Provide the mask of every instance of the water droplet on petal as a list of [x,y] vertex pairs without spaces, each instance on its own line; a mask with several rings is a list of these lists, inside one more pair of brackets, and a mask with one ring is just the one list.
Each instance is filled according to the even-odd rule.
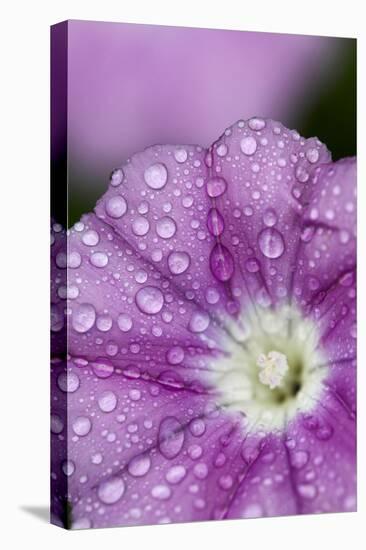
[[253,136],[247,136],[241,139],[240,146],[241,150],[245,155],[249,156],[254,154],[257,148],[257,142]]
[[103,252],[96,252],[91,255],[90,261],[93,266],[98,268],[102,268],[106,266],[108,263],[108,255]]
[[187,151],[183,148],[179,148],[174,151],[174,155],[175,159],[178,163],[183,163],[187,160],[188,156],[188,155]]
[[98,244],[99,242],[99,234],[94,230],[87,230],[82,236],[82,241],[85,245],[90,246],[94,246]]
[[60,434],[62,431],[64,427],[64,423],[59,415],[55,414],[52,414],[51,417],[51,432],[55,434]]
[[295,175],[298,181],[302,183],[305,183],[309,178],[309,174],[306,169],[302,166],[298,166],[295,172]]
[[300,484],[297,488],[299,495],[306,499],[310,500],[314,499],[317,494],[317,488],[314,486],[310,484]]
[[273,209],[269,208],[264,212],[263,219],[264,224],[268,227],[271,227],[275,225],[277,221],[277,217],[276,213]]
[[63,372],[58,376],[57,380],[57,384],[60,389],[64,392],[71,393],[75,392],[79,387],[80,383],[80,381],[77,375],[73,372]]
[[266,126],[266,122],[262,119],[257,117],[252,117],[248,122],[249,127],[253,130],[257,131],[261,130]]
[[111,412],[116,408],[117,404],[117,397],[115,393],[110,390],[105,390],[98,398],[98,403],[99,407],[102,411],[107,413]]
[[294,468],[299,469],[303,468],[307,463],[309,459],[309,453],[306,451],[302,450],[298,450],[291,453],[291,463]]
[[170,272],[174,275],[182,274],[188,269],[191,260],[189,254],[185,252],[175,251],[170,253],[168,257],[168,265]]
[[73,307],[72,314],[72,326],[74,330],[80,333],[84,333],[91,329],[95,323],[96,317],[96,313],[94,307],[90,304],[80,304]]
[[141,312],[147,314],[156,314],[160,312],[163,306],[164,302],[164,298],[162,292],[158,288],[151,286],[147,286],[137,291],[135,299],[137,305]]
[[224,230],[224,220],[220,212],[215,208],[211,208],[208,214],[207,221],[207,225],[209,230],[211,234],[215,236],[219,236]]
[[107,332],[111,329],[113,322],[112,318],[108,315],[106,314],[102,314],[104,315],[101,315],[97,318],[96,323],[97,329],[101,331],[102,332]]
[[192,316],[189,323],[189,328],[192,332],[196,333],[200,333],[204,331],[208,328],[210,321],[209,315],[205,312],[195,312]]
[[275,259],[281,257],[285,249],[285,246],[283,238],[280,232],[273,228],[266,228],[259,233],[258,240],[259,247],[264,256],[271,259]]
[[104,379],[109,377],[113,374],[114,370],[114,367],[112,363],[107,359],[103,358],[104,359],[95,359],[97,360],[91,363],[91,364],[94,374],[99,378],[100,378]]
[[132,319],[130,315],[125,313],[121,313],[118,317],[117,319],[117,323],[119,328],[122,332],[127,332],[132,329],[133,323]]
[[245,265],[246,268],[248,272],[253,273],[255,273],[259,271],[260,267],[260,265],[257,259],[253,257],[246,260]]
[[75,469],[75,465],[73,461],[71,460],[65,460],[62,464],[62,470],[65,475],[69,477],[70,476],[74,473]]
[[108,199],[105,206],[106,212],[110,217],[117,219],[121,217],[126,213],[127,209],[127,202],[122,196],[118,195],[114,195]]
[[319,159],[319,153],[318,149],[314,148],[311,148],[306,151],[306,157],[309,162],[313,164],[317,162]]
[[180,452],[183,446],[185,435],[181,425],[179,421],[174,417],[170,416],[165,418],[161,423],[159,428],[158,439],[159,449],[162,454],[165,458],[171,459],[177,456]]
[[222,195],[226,190],[227,186],[227,182],[221,177],[214,177],[210,179],[209,179],[206,184],[207,194],[212,198],[216,198]]
[[184,351],[182,347],[178,346],[174,346],[168,350],[167,355],[167,360],[171,365],[175,365],[179,364],[183,361],[184,357]]
[[141,216],[134,219],[134,220],[132,224],[132,229],[133,233],[137,236],[142,236],[146,235],[149,231],[150,226],[149,221],[145,218]]
[[168,175],[167,169],[164,164],[160,163],[156,163],[147,168],[144,173],[144,179],[146,183],[149,187],[153,189],[158,190],[162,189],[167,183]]
[[81,436],[81,437],[86,435],[90,432],[91,428],[91,422],[89,418],[84,416],[79,416],[81,417],[76,418],[72,425],[73,430],[76,435]]
[[234,270],[234,261],[231,252],[224,246],[218,243],[214,247],[211,252],[210,259],[210,267],[213,274],[219,281],[228,281],[233,274]]
[[157,221],[156,228],[157,235],[164,239],[169,239],[175,235],[176,231],[176,225],[173,219],[169,217],[166,216]]
[[129,462],[128,467],[128,471],[132,476],[137,477],[141,477],[147,474],[151,466],[151,458],[147,455],[143,455],[135,457]]
[[167,472],[165,477],[167,481],[171,484],[177,484],[181,482],[184,478],[186,475],[186,468],[182,465],[175,465],[170,468]]
[[171,495],[171,490],[168,486],[164,485],[157,485],[152,489],[151,493],[152,497],[158,500],[167,500]]
[[120,477],[114,477],[103,482],[99,485],[97,493],[100,500],[105,504],[113,504],[117,502],[123,495],[125,491],[125,483]]
[[123,170],[119,168],[120,169],[116,169],[111,173],[110,178],[110,184],[115,187],[120,185],[122,183],[124,175]]

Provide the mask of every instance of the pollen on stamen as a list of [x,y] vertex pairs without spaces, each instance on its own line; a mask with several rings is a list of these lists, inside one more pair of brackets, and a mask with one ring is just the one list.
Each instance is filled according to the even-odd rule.
[[271,351],[267,354],[262,353],[258,357],[256,363],[260,370],[259,375],[259,379],[261,383],[268,386],[272,390],[281,386],[285,376],[289,368],[286,355],[283,354],[277,351]]

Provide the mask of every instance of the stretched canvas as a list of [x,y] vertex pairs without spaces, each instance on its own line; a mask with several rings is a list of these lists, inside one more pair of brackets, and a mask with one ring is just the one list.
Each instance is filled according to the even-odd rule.
[[76,529],[356,511],[356,276],[355,39],[81,21],[67,21],[51,27],[51,522],[66,528]]

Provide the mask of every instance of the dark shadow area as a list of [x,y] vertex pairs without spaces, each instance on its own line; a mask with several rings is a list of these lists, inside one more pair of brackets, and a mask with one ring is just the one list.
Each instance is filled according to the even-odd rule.
[[20,509],[25,512],[37,518],[43,522],[49,523],[50,521],[50,511],[48,506],[20,506]]

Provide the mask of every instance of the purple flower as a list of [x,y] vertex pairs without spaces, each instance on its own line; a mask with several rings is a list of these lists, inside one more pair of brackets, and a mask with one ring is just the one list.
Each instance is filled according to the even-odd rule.
[[[195,146],[153,146],[133,156],[123,167],[113,172],[109,187],[91,214],[87,214],[67,233],[67,256],[59,246],[66,234],[54,226],[52,333],[55,345],[52,370],[53,510],[58,519],[67,512],[73,528],[95,527],[326,512],[351,511],[356,508],[355,431],[356,392],[355,231],[356,159],[345,159],[332,164],[329,151],[315,138],[305,139],[272,120],[254,118],[234,124],[208,150]],[[67,330],[67,364],[58,341],[64,340]]]

